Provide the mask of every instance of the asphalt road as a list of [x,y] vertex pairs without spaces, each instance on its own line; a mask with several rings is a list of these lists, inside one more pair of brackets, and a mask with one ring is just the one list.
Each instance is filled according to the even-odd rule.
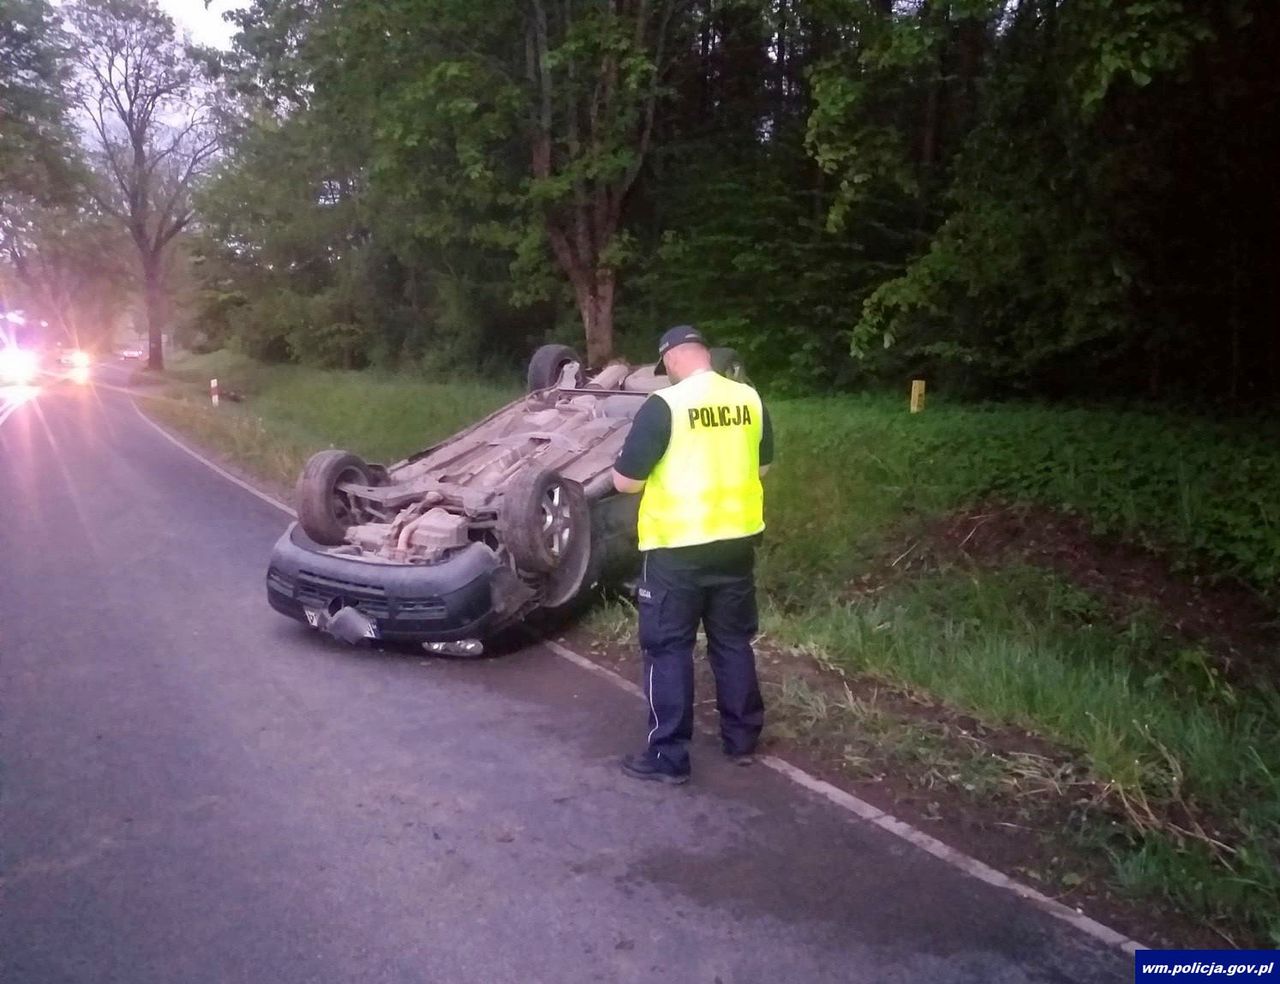
[[1130,980],[1132,961],[997,889],[975,881],[764,769],[727,766],[710,743],[695,749],[695,781],[682,789],[642,784],[620,775],[615,761],[644,739],[643,705],[617,688],[537,647],[472,663],[359,651],[322,638],[268,610],[262,582],[268,549],[287,521],[277,511],[202,467],[154,432],[119,394],[63,383],[8,411],[12,393],[0,392],[0,689],[3,699],[3,851],[0,978],[5,984],[253,982],[652,982],[726,984],[801,982],[1116,982]]

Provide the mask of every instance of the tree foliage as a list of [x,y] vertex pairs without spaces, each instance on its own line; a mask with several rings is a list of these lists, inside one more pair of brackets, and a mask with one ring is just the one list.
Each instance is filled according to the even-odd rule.
[[226,67],[245,97],[247,116],[265,112],[282,126],[330,136],[325,155],[366,201],[405,217],[401,223],[370,218],[379,248],[448,293],[492,293],[475,282],[490,277],[496,261],[510,300],[528,304],[558,291],[553,268],[570,284],[593,361],[602,362],[612,356],[616,271],[625,246],[621,231],[624,204],[641,171],[652,137],[674,0],[613,0],[607,3],[461,3],[456,0],[396,0],[376,5],[324,5],[300,16],[306,5],[263,0],[241,15],[242,31]]
[[30,198],[19,204],[11,201],[0,242],[0,260],[13,282],[5,300],[13,307],[27,312],[32,321],[47,322],[46,342],[61,342],[89,348],[105,348],[111,341],[111,333],[130,302],[136,283],[133,266],[128,262],[129,243],[116,226],[89,203],[42,204]]
[[[904,49],[892,42],[863,56],[862,64],[891,69],[898,85],[924,87],[916,120],[927,126],[912,154],[877,160],[873,152],[886,143],[848,138],[875,119],[869,88],[842,100],[850,69],[831,65],[833,98],[815,118],[810,137],[825,165],[843,181],[832,220],[860,214],[862,187],[891,186],[919,204],[929,244],[868,297],[852,336],[852,353],[869,364],[919,366],[969,390],[1064,394],[1275,395],[1280,391],[1280,352],[1274,332],[1263,327],[1266,289],[1256,218],[1229,229],[1223,214],[1259,208],[1274,217],[1277,196],[1260,185],[1277,147],[1258,147],[1260,112],[1280,91],[1261,51],[1278,37],[1274,7],[1227,0],[1215,3],[1022,0],[1018,2],[920,5],[921,37],[935,39],[903,61],[880,52]],[[1239,356],[1244,346],[1262,360],[1249,371]],[[1188,292],[1202,303],[1187,307]]]
[[0,21],[0,203],[18,198],[40,202],[65,201],[74,191],[77,177],[75,144],[67,123],[66,87],[69,66],[66,57],[69,42],[47,0],[5,0]]
[[26,312],[32,325],[48,322],[47,342],[59,337],[94,342],[125,298],[120,287],[129,277],[115,278],[102,258],[111,254],[98,219],[86,202],[85,185],[88,173],[69,120],[72,40],[61,26],[55,10],[44,0],[8,0],[0,18],[0,305]]
[[757,379],[794,389],[862,386],[922,375],[959,392],[1275,399],[1280,393],[1280,347],[1268,260],[1280,216],[1270,176],[1279,157],[1274,116],[1280,84],[1269,53],[1280,39],[1280,10],[1260,0],[685,0],[670,4],[639,0],[388,0],[384,3],[259,0],[240,14],[236,48],[221,66],[241,94],[235,153],[206,202],[209,338],[233,337],[257,352],[343,364],[505,361],[549,334],[568,339],[572,316],[595,363],[619,349],[646,356],[663,325],[693,319],[746,355]]

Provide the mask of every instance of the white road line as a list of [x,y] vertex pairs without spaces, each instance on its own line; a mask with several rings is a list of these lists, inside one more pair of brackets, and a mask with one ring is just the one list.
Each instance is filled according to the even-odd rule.
[[181,450],[227,480],[266,503],[274,507],[292,518],[296,518],[296,512],[287,505],[274,497],[258,489],[234,475],[190,447],[171,434],[144,414],[132,400],[131,404],[140,418],[168,441]]
[[1096,939],[1130,953],[1147,948],[1142,944],[1071,908],[963,853],[843,790],[813,776],[774,756],[766,756],[761,759],[763,764],[863,818],[873,824],[971,876],[993,886],[1007,890]]
[[[761,764],[846,811],[913,845],[949,865],[985,883],[1008,891],[1085,934],[1128,953],[1146,949],[1144,945],[959,851],[869,803],[773,755],[758,759]],[[184,443],[143,414],[135,402],[134,409],[143,420],[174,445],[224,478],[295,519],[297,514],[285,504],[236,477]],[[618,674],[552,640],[537,638],[532,632],[527,635],[559,657],[610,682],[613,686],[644,700],[644,690]]]
[[640,699],[645,699],[645,694],[643,688],[627,680],[614,672],[552,640],[542,638],[531,632],[527,632],[528,637],[537,644],[544,646],[556,655],[579,667],[602,677],[618,688]]
[[[863,800],[773,755],[759,757],[759,763],[822,797],[837,806],[905,841],[972,877],[998,888],[1005,889],[1095,939],[1128,953],[1147,948],[1144,945],[1010,877],[976,859],[961,852]],[[540,643],[557,655],[608,680],[620,689],[644,699],[643,690],[623,677],[552,640],[540,639]]]

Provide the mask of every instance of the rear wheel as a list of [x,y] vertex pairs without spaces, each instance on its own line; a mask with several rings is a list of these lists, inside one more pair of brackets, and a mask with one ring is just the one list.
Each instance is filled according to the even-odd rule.
[[313,455],[306,464],[296,488],[299,521],[304,531],[313,541],[324,545],[335,546],[344,544],[347,529],[360,521],[356,504],[350,495],[337,486],[344,483],[372,485],[374,481],[372,469],[359,456],[342,450],[326,450]]
[[710,349],[712,369],[719,374],[733,380],[744,383],[748,381],[744,363],[741,357],[734,349],[726,347],[716,347]]
[[575,362],[581,365],[581,360],[575,351],[569,346],[558,344],[548,344],[538,348],[530,359],[527,378],[527,389],[530,393],[553,387],[558,383],[565,366]]

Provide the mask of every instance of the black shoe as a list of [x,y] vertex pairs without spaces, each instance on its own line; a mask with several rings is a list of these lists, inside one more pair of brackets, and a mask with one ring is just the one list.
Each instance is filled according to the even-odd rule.
[[679,772],[664,765],[658,757],[646,752],[641,754],[625,756],[620,763],[622,771],[632,778],[655,781],[670,784],[686,784],[690,777],[689,771]]
[[731,764],[742,767],[753,765],[756,760],[755,754],[750,752],[740,754],[726,753],[726,756]]

